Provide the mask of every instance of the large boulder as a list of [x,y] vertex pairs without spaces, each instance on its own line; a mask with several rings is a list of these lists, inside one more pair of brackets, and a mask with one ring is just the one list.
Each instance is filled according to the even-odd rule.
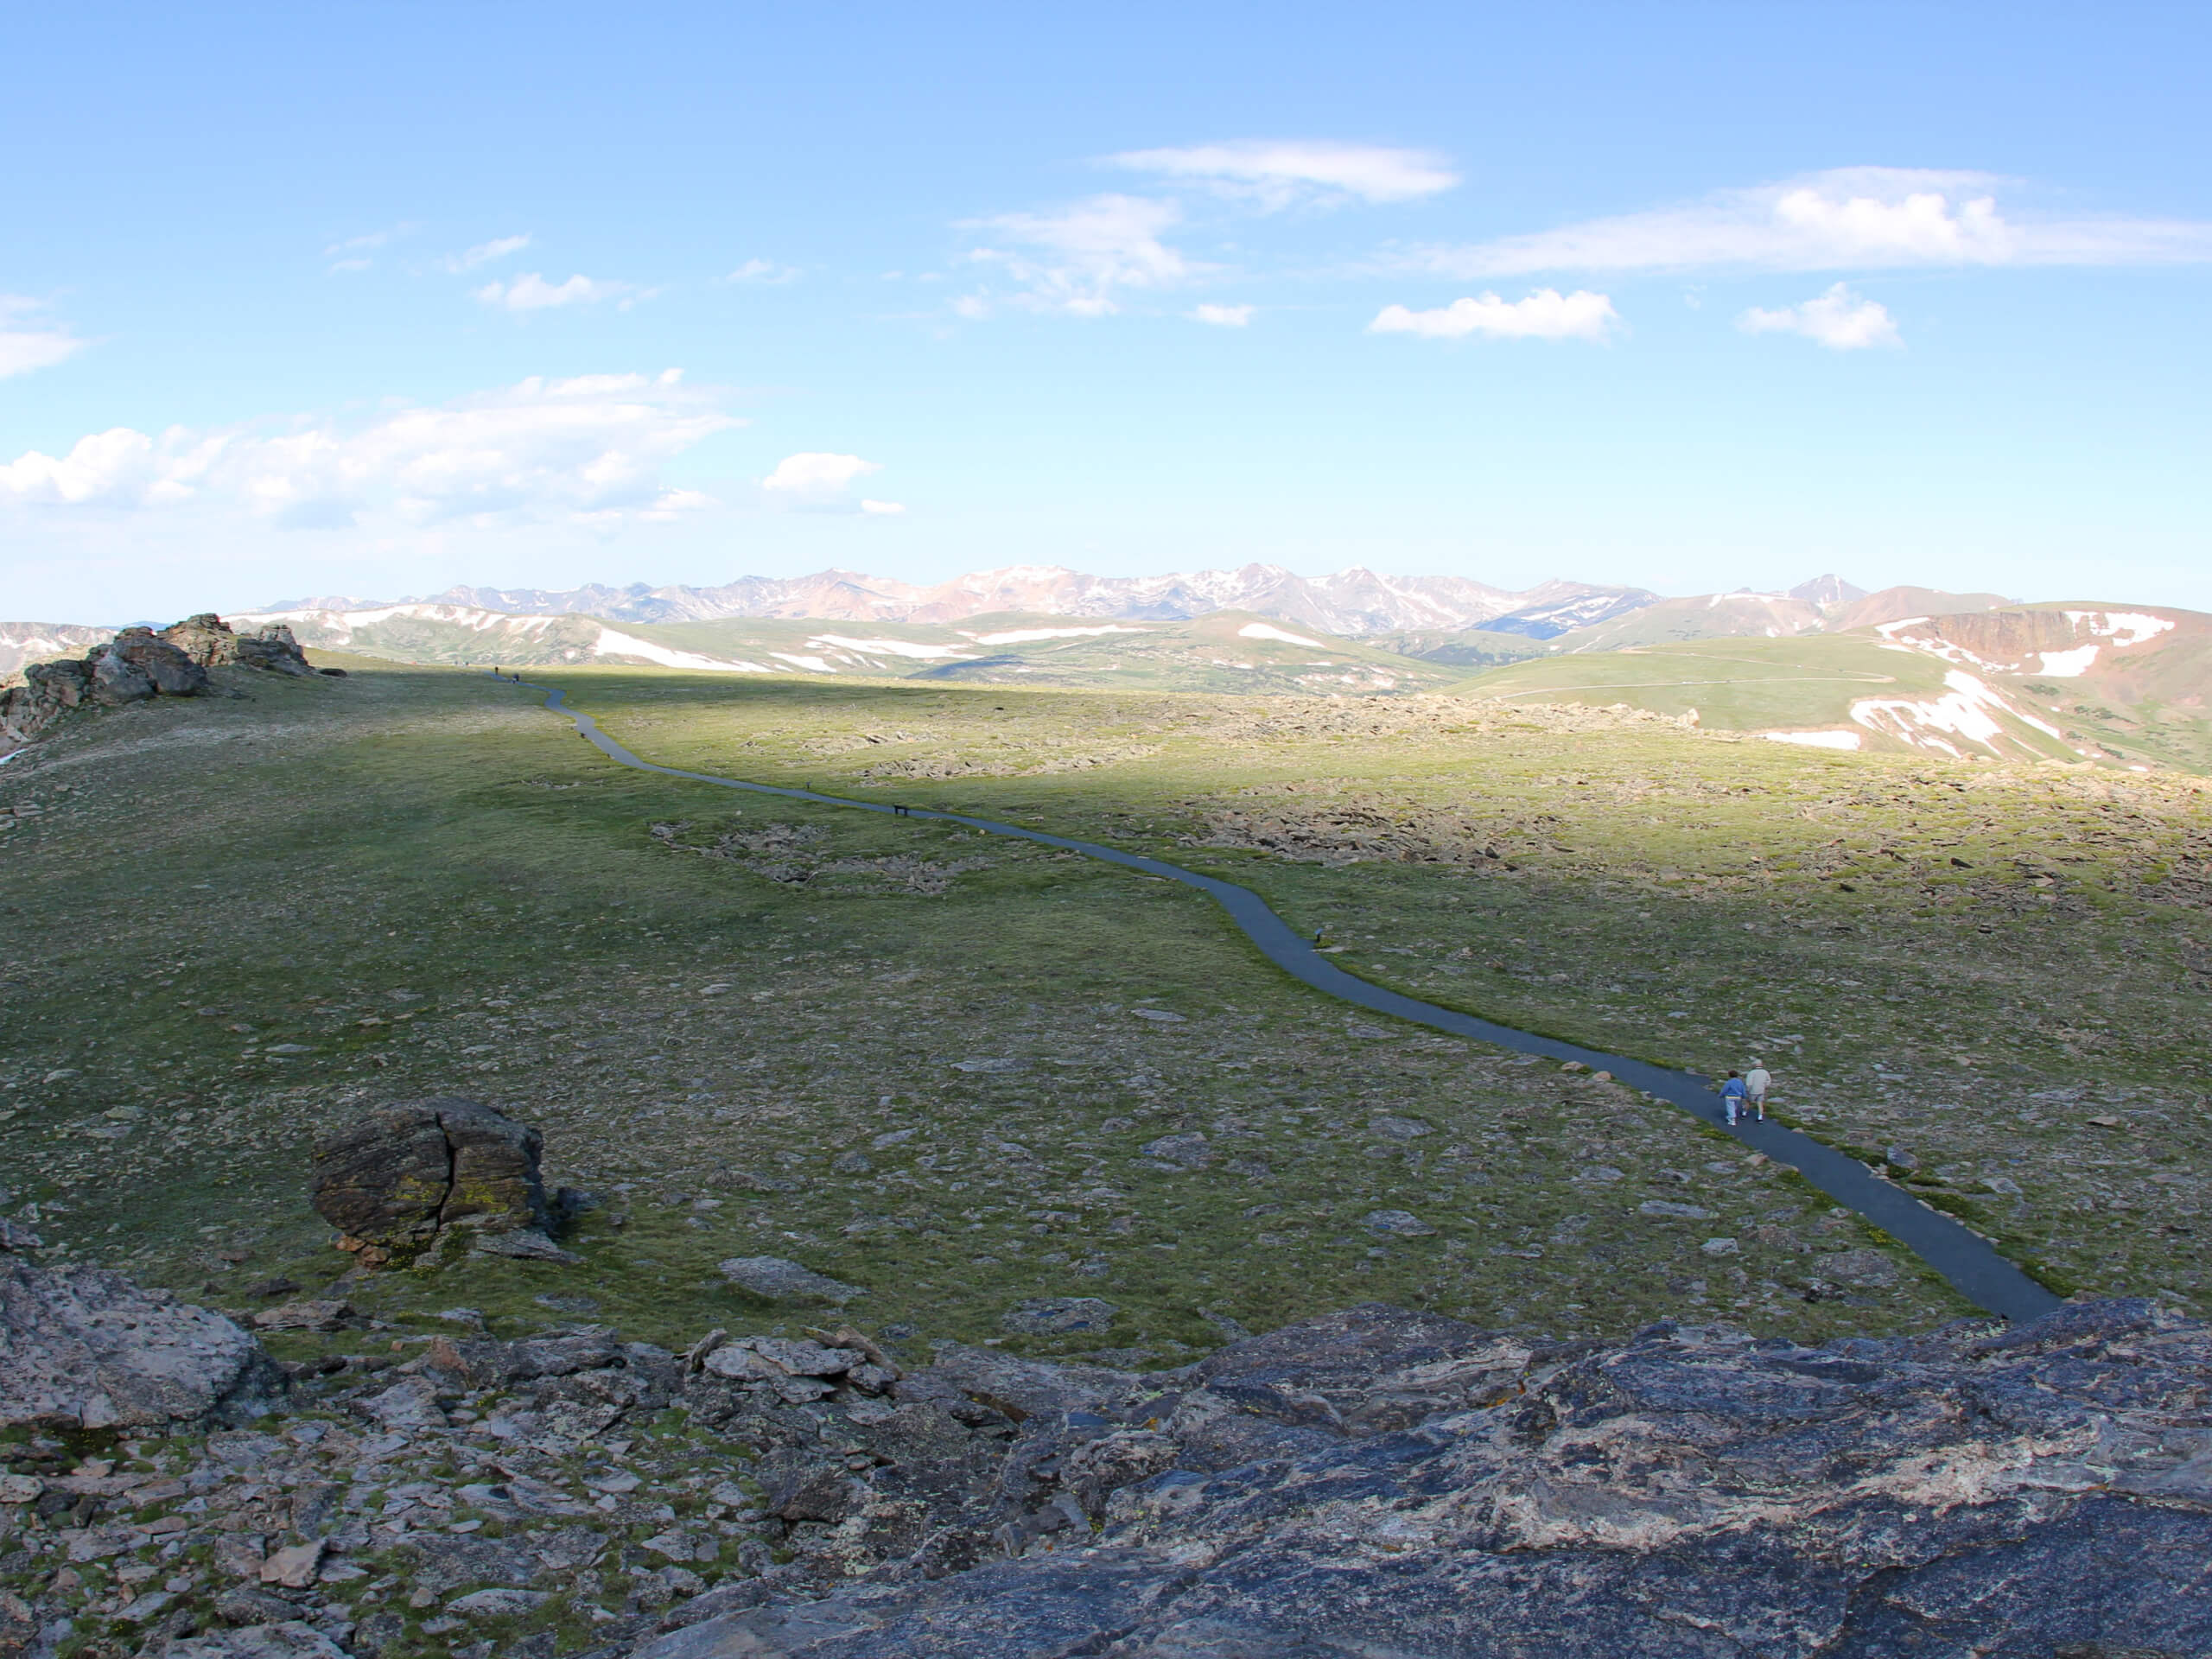
[[211,689],[207,669],[180,648],[143,627],[120,632],[108,648],[110,657],[121,659],[146,679],[158,695],[174,696],[201,696]]
[[219,1313],[179,1301],[167,1291],[143,1289],[112,1272],[87,1267],[45,1269],[12,1252],[0,1255],[0,1426],[30,1425],[64,1428],[143,1428],[243,1422],[273,1409],[284,1390],[283,1376],[251,1336]]
[[540,1174],[541,1133],[481,1103],[460,1097],[439,1097],[388,1104],[321,1142],[314,1149],[313,1203],[318,1213],[340,1231],[345,1247],[385,1253],[418,1249],[450,1225],[463,1225],[487,1233],[544,1229],[552,1218]]
[[286,625],[271,623],[250,634],[237,636],[235,645],[237,659],[243,666],[295,675],[311,675],[317,672],[305,658],[290,629]]
[[92,701],[103,707],[120,707],[156,696],[155,682],[111,644],[95,647],[85,660],[90,671]]

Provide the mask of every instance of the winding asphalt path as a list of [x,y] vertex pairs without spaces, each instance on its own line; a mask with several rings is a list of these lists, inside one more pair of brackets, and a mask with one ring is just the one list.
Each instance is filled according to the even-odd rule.
[[[2012,1321],[2035,1319],[2061,1306],[2061,1299],[2021,1271],[1978,1234],[1872,1173],[1860,1161],[1771,1120],[1728,1126],[1709,1078],[1524,1032],[1377,987],[1335,966],[1248,888],[1158,860],[1095,843],[963,815],[912,807],[906,814],[1065,849],[1194,887],[1213,899],[1271,963],[1308,986],[1347,1003],[1501,1048],[1600,1069],[1796,1171],[1818,1189],[1898,1239],[1976,1306]],[[851,799],[660,766],[640,758],[601,731],[592,716],[568,707],[562,689],[521,683],[546,693],[545,707],[574,721],[578,732],[610,759],[626,767],[731,789],[889,815],[899,810],[890,804]]]

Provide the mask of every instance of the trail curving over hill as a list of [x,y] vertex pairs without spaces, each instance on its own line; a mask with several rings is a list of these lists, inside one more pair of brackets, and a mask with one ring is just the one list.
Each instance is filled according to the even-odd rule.
[[578,732],[615,763],[639,770],[721,787],[891,816],[897,812],[1063,849],[1194,887],[1214,899],[1268,962],[1317,991],[1354,1006],[1506,1050],[1599,1068],[1799,1173],[1817,1189],[1897,1238],[1974,1305],[2009,1321],[2042,1317],[2060,1306],[2063,1300],[2006,1259],[1980,1236],[1875,1174],[1857,1160],[1772,1120],[1728,1126],[1710,1078],[1518,1030],[1378,987],[1333,964],[1249,889],[1167,862],[1100,844],[951,812],[852,799],[663,766],[644,760],[601,731],[593,716],[569,707],[562,688],[517,682],[545,693],[544,707],[573,721]]

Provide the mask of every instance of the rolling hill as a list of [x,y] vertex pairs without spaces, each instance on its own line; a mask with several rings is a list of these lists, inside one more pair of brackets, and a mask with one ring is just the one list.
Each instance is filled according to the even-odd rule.
[[2212,616],[2162,607],[2117,607],[2075,603],[1917,616],[1848,631],[1809,632],[1769,639],[1718,638],[1567,652],[1479,673],[1465,683],[1464,695],[1518,700],[1630,705],[1677,716],[1694,711],[1706,728],[1760,733],[1774,740],[1841,749],[1910,748],[1949,755],[2168,766],[2212,772],[2212,728],[2204,702],[2212,682]]

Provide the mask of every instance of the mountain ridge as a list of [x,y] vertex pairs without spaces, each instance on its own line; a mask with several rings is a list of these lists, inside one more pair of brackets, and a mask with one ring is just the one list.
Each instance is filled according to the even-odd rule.
[[1236,568],[1133,577],[1096,575],[1056,565],[1019,565],[969,572],[935,584],[918,585],[835,567],[791,579],[747,575],[712,587],[586,584],[566,591],[457,585],[435,594],[385,601],[331,594],[260,606],[255,614],[389,609],[409,604],[444,604],[520,615],[591,615],[637,623],[705,621],[734,617],[879,622],[948,623],[997,613],[1182,621],[1224,610],[1269,614],[1347,638],[1414,630],[1463,631],[1479,627],[1541,639],[1613,619],[1658,601],[1659,594],[1644,588],[1552,579],[1516,592],[1456,575],[1385,575],[1359,566],[1308,578],[1276,565],[1254,563]]

